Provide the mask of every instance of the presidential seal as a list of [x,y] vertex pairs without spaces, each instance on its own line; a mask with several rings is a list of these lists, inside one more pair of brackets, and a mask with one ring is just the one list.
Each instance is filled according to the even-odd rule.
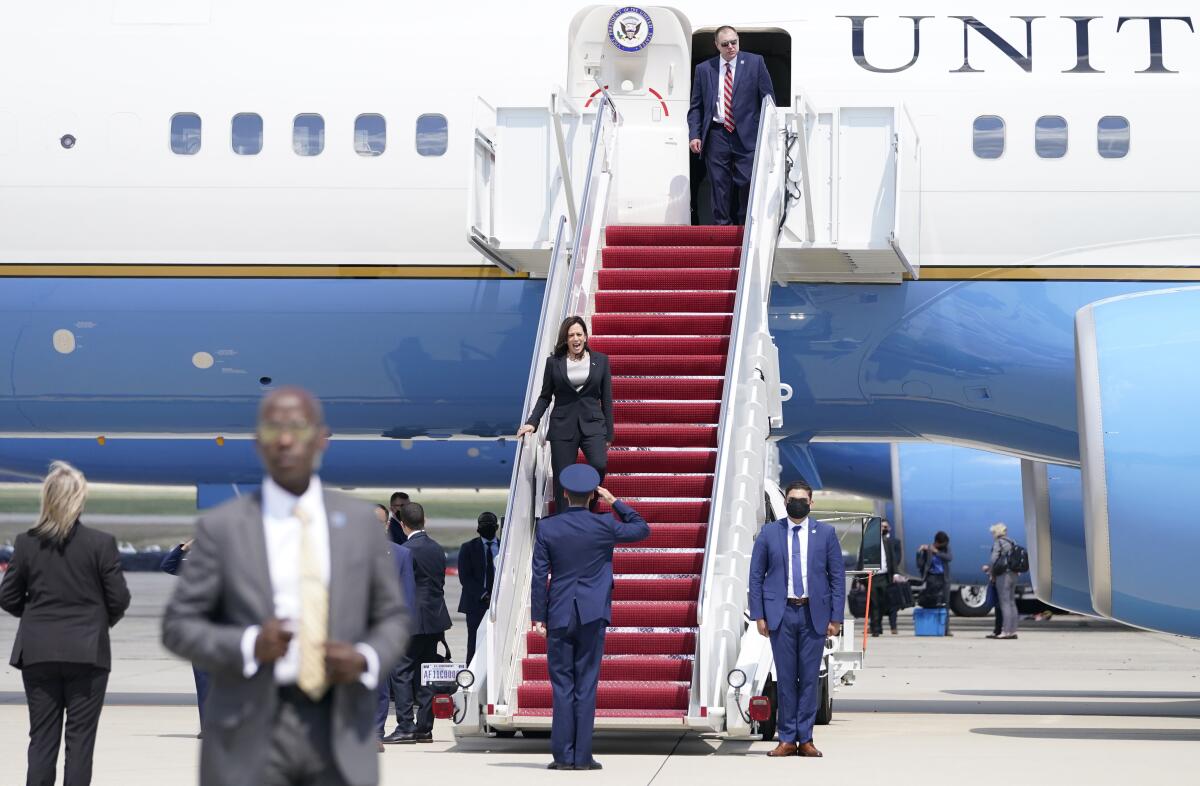
[[619,9],[613,14],[608,23],[608,36],[613,45],[620,50],[626,52],[637,52],[649,44],[653,36],[653,22],[645,11],[636,7],[625,7]]

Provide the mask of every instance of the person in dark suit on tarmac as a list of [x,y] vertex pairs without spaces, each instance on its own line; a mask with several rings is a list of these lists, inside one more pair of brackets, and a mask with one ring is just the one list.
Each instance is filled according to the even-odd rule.
[[703,156],[712,193],[712,209],[714,222],[719,225],[744,224],[745,220],[763,99],[768,95],[774,97],[773,86],[762,56],[740,51],[739,33],[732,26],[722,26],[714,33],[719,55],[699,63],[695,70],[688,116],[690,152]]
[[[189,539],[171,549],[160,564],[160,570],[170,575],[177,575],[185,562],[193,541]],[[207,673],[192,666],[197,699],[197,705],[200,722],[203,727],[204,705],[207,696],[209,679]],[[202,732],[196,736],[202,739]]]
[[[415,619],[416,588],[413,567],[412,552],[393,542],[389,542],[389,550],[393,558],[399,579],[404,603],[409,612],[409,620]],[[394,670],[379,680],[378,693],[378,704],[376,714],[376,732],[379,739],[379,749],[382,750],[385,724],[391,700],[392,678]],[[386,506],[378,505],[376,509],[377,517],[385,530],[388,530],[390,521],[389,510]]]
[[582,449],[586,462],[595,468],[602,482],[607,467],[607,449],[614,440],[611,370],[607,355],[588,349],[588,327],[580,316],[572,316],[564,320],[560,327],[554,351],[546,363],[541,392],[532,412],[517,434],[518,439],[534,433],[542,417],[553,400],[554,405],[547,434],[551,447],[551,460],[555,489],[556,511],[566,510],[566,499],[559,479],[563,470],[575,464],[578,452]]
[[891,633],[898,634],[898,612],[902,605],[901,601],[902,591],[897,585],[897,579],[907,582],[906,578],[898,574],[900,559],[902,555],[901,547],[898,539],[892,536],[890,522],[886,519],[881,520],[881,569],[873,578],[869,627],[871,636],[882,636],[882,621],[885,614],[888,616]]
[[457,562],[459,580],[462,587],[458,610],[466,616],[468,637],[466,663],[470,663],[476,650],[477,630],[489,608],[495,577],[495,565],[499,553],[498,518],[494,513],[484,512],[478,517],[477,524],[478,537],[461,544]]
[[407,537],[404,532],[399,516],[400,507],[410,502],[410,497],[406,492],[396,491],[390,495],[388,511],[387,530],[389,539],[394,543],[401,545],[406,541]]
[[[446,562],[444,549],[426,533],[424,508],[418,503],[408,503],[400,508],[400,517],[407,539],[401,548],[408,550],[412,556],[416,593],[414,604],[415,625],[408,649],[400,659],[393,674],[392,693],[395,702],[397,726],[393,733],[383,738],[384,744],[432,743],[433,714],[432,709],[433,687],[421,684],[421,665],[436,661],[438,643],[444,640],[444,634],[452,625],[444,597]],[[416,706],[416,721],[412,715]]]
[[64,785],[85,786],[91,781],[94,746],[111,664],[109,629],[123,617],[131,598],[122,572],[115,538],[89,528],[79,521],[87,496],[87,483],[82,473],[64,462],[54,462],[43,484],[41,510],[36,527],[17,536],[14,553],[0,589],[0,607],[20,619],[9,664],[21,671],[30,721],[26,784],[53,784],[66,711]]
[[761,636],[769,636],[777,675],[777,724],[779,744],[767,755],[772,757],[789,756],[819,757],[823,754],[814,746],[812,732],[817,710],[821,664],[826,637],[839,635],[844,617],[845,597],[845,564],[835,530],[829,525],[809,518],[813,490],[800,479],[789,484],[786,493],[786,518],[764,525],[753,545],[748,586],[750,614]]
[[[548,769],[565,770],[590,770],[602,768],[591,756],[597,690],[607,625],[611,622],[612,568],[614,544],[641,541],[650,535],[649,526],[637,512],[599,485],[600,476],[592,466],[574,463],[563,471],[560,481],[567,494],[570,507],[562,513],[544,519],[536,526],[531,597],[532,630],[547,637],[547,659],[553,694],[553,714],[551,740],[553,759]],[[593,514],[586,509],[595,494],[611,505],[619,520],[610,515]]]

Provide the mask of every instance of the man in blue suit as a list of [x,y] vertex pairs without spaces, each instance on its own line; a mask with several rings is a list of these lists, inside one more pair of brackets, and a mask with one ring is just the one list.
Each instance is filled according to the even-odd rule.
[[[650,535],[649,526],[637,512],[599,485],[599,473],[588,464],[574,464],[564,469],[559,476],[569,504],[567,511],[540,521],[536,531],[533,564],[531,616],[535,633],[547,636],[548,667],[553,693],[553,716],[551,742],[554,761],[547,767],[558,770],[599,770],[602,766],[592,758],[592,740],[597,690],[606,629],[611,620],[612,566],[614,544],[641,541]],[[611,505],[620,519],[588,512],[593,492]]]
[[[391,541],[389,547],[399,578],[404,603],[415,618],[416,610],[416,587],[413,566],[412,553]],[[379,749],[383,751],[383,742],[386,720],[391,699],[391,689],[396,670],[394,668],[391,676],[379,680],[378,691],[378,701],[376,715],[376,731],[379,742]],[[377,516],[386,530],[390,530],[390,510],[380,504],[377,508]]]
[[759,633],[770,638],[777,678],[777,725],[779,745],[767,755],[821,757],[821,753],[813,743],[812,730],[817,709],[820,667],[826,637],[840,634],[845,605],[844,562],[840,546],[833,527],[809,518],[813,489],[801,479],[788,485],[786,495],[787,517],[763,526],[753,546],[749,578],[749,605]]
[[713,219],[717,225],[744,224],[763,97],[774,96],[773,86],[762,56],[739,51],[739,34],[732,26],[722,26],[716,30],[715,38],[719,54],[699,64],[694,75],[688,116],[690,148],[693,153],[703,155],[711,188]]

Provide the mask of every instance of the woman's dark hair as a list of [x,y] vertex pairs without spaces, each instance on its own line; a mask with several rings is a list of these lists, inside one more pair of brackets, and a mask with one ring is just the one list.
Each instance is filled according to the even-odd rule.
[[934,543],[942,545],[948,544],[949,540],[948,534],[943,531],[937,531],[934,537]]
[[568,332],[572,326],[578,324],[583,329],[585,336],[585,351],[590,351],[587,342],[587,338],[590,334],[585,321],[579,316],[572,316],[565,319],[560,326],[556,342],[553,353],[553,357],[562,357],[566,355],[568,351],[567,346],[567,340]]

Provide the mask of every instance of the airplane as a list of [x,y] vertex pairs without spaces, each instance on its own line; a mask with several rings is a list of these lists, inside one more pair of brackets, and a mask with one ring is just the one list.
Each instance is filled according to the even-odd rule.
[[283,384],[303,384],[322,398],[350,483],[381,460],[458,486],[505,476],[537,331],[556,206],[571,202],[547,126],[523,187],[549,193],[534,235],[469,245],[463,237],[478,215],[480,130],[497,125],[497,108],[525,109],[569,126],[580,144],[599,93],[625,109],[617,217],[627,223],[688,223],[695,168],[687,158],[684,119],[693,65],[713,54],[712,31],[723,22],[739,27],[743,48],[766,57],[780,106],[811,147],[789,172],[812,168],[781,229],[767,313],[787,397],[772,437],[784,452],[831,442],[924,440],[1014,456],[1035,479],[1055,465],[1080,471],[1091,603],[1097,613],[1146,627],[1200,636],[1200,610],[1180,600],[1173,582],[1197,544],[1180,497],[1195,428],[1186,416],[1191,368],[1176,361],[1198,340],[1188,317],[1200,268],[1193,95],[1200,75],[1200,49],[1189,6],[1174,2],[1143,16],[1112,3],[984,6],[936,1],[913,9],[873,1],[807,9],[767,2],[734,14],[710,1],[646,8],[672,61],[654,84],[595,81],[620,59],[580,21],[617,7],[446,5],[414,10],[376,1],[337,7],[315,2],[69,2],[5,9],[0,62],[14,78],[0,88],[0,344],[0,473],[30,477],[54,457],[73,458],[105,479],[143,482],[156,468],[171,482],[196,482],[208,504],[259,478],[247,446],[261,393]]
[[972,448],[928,442],[880,443],[818,443],[810,444],[807,461],[790,462],[788,449],[783,450],[785,483],[801,475],[800,467],[825,490],[854,493],[874,499],[878,513],[889,518],[903,547],[900,572],[916,577],[915,553],[919,544],[932,542],[935,532],[947,532],[953,550],[951,611],[960,616],[983,616],[991,611],[986,592],[989,576],[981,567],[989,562],[993,539],[988,528],[995,523],[1006,523],[1011,538],[1030,549],[1031,571],[1018,579],[1018,597],[1034,597],[1061,610],[1098,617],[1090,598],[1083,515],[1081,478],[1078,469],[1061,465],[1025,464],[1011,456]]

